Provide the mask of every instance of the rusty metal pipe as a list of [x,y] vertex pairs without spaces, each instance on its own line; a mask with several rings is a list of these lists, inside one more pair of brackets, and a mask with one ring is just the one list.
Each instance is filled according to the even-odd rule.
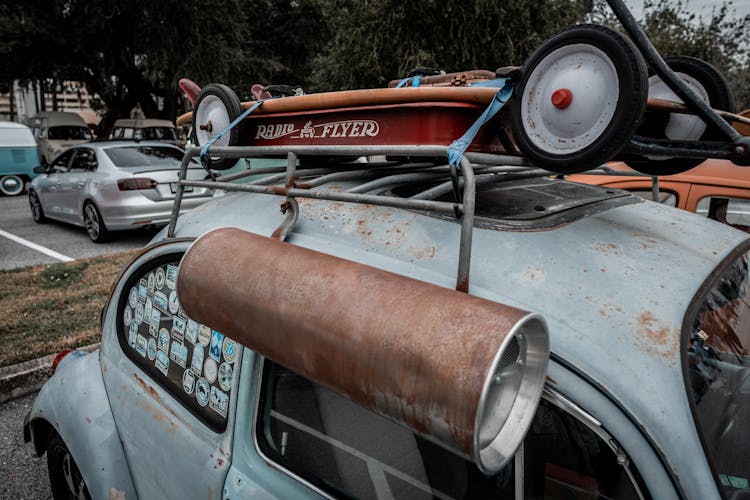
[[541,395],[549,352],[547,329],[542,318],[519,309],[232,228],[224,228],[207,233],[194,243],[182,260],[177,286],[180,302],[191,319],[210,326],[276,362],[371,409],[399,421],[423,435],[474,460],[487,474],[499,470],[513,455],[530,425]]

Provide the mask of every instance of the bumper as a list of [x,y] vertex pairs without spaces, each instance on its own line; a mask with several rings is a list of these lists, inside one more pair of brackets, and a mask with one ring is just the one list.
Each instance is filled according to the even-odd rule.
[[[134,198],[123,199],[116,205],[100,204],[99,208],[106,227],[110,230],[124,230],[147,226],[164,225],[168,223],[172,212],[173,200],[153,201],[141,196]],[[200,196],[184,197],[182,201],[180,215],[211,200],[213,195],[204,195]]]

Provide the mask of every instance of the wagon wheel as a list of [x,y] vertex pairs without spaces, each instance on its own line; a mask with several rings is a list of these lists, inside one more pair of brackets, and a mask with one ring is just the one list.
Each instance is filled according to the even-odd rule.
[[[664,60],[683,82],[704,101],[709,103],[712,108],[734,112],[734,99],[728,83],[720,71],[708,63],[699,59],[690,57],[671,57]],[[643,123],[636,133],[641,136],[653,138],[689,141],[710,140],[725,140],[721,133],[714,129],[706,126],[705,122],[697,115],[657,112],[647,112]],[[691,169],[703,162],[704,158],[671,158],[659,156],[640,160],[629,160],[628,164],[635,169],[649,175],[671,175]],[[657,74],[649,77],[649,90],[648,97],[674,101],[683,102],[662,80]]]
[[566,30],[548,40],[532,54],[523,67],[519,90],[514,96],[511,109],[511,128],[519,148],[536,165],[554,172],[568,174],[583,171],[600,165],[616,156],[625,146],[634,133],[644,111],[647,97],[647,71],[645,61],[630,40],[614,30],[599,25],[580,25]]
[[[215,135],[222,131],[241,114],[241,103],[235,92],[225,85],[213,83],[208,85],[202,89],[195,102],[193,114],[193,130],[195,142],[198,147],[202,147]],[[213,146],[234,146],[239,144],[242,136],[243,123],[240,123],[215,142]],[[226,170],[237,164],[238,158],[217,158],[211,157],[211,168],[217,170]]]

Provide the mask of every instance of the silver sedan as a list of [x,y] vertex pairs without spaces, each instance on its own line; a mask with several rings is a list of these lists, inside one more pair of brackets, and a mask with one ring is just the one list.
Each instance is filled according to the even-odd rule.
[[[76,146],[64,152],[51,163],[46,172],[33,180],[29,188],[29,201],[33,218],[38,224],[53,219],[85,227],[90,238],[97,243],[106,241],[113,231],[164,225],[168,222],[177,185],[179,168],[184,152],[179,148],[161,143],[124,142],[92,142]],[[181,213],[210,200],[214,192],[208,189],[187,187],[183,200]],[[188,179],[204,179],[207,173],[194,161],[188,171]]]

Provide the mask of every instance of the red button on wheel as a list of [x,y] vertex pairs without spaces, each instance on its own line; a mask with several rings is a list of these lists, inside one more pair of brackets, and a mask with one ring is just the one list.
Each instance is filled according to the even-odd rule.
[[573,96],[571,91],[565,88],[556,90],[552,95],[551,100],[552,104],[558,109],[565,109],[571,104]]

